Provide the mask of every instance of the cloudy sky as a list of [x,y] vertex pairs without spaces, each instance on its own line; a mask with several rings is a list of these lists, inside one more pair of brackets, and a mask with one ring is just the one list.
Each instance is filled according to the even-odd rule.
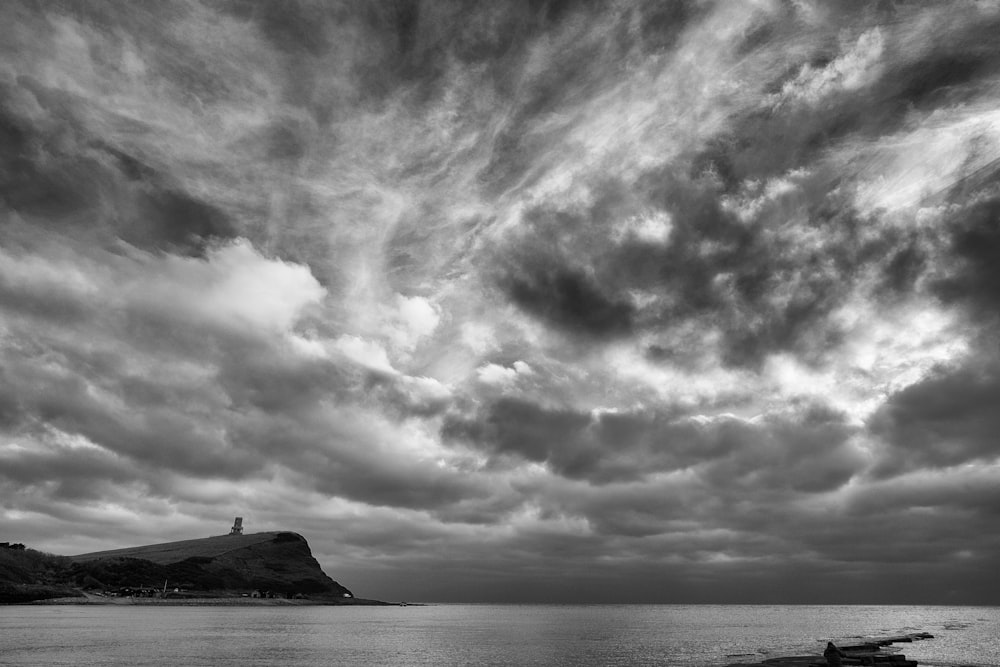
[[362,596],[396,600],[715,602],[998,602],[1000,545],[1000,3],[806,0],[541,2],[386,1],[26,2],[0,4],[0,538],[63,554],[224,533],[239,514],[250,532],[285,528],[305,534],[327,572]]

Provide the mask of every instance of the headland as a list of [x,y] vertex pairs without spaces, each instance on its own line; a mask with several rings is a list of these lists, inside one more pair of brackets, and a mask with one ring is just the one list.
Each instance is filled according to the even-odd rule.
[[347,588],[328,576],[313,556],[305,538],[291,530],[247,534],[235,532],[225,535],[93,552],[71,556],[60,556],[39,552],[19,544],[0,543],[0,603],[68,604],[229,605],[388,604],[383,602],[358,598]]

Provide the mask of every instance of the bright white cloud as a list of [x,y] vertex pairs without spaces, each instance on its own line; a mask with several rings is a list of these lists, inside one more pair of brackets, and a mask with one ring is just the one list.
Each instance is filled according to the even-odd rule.
[[803,66],[796,78],[784,84],[778,100],[786,100],[801,101],[812,104],[817,104],[827,97],[838,92],[856,90],[871,83],[876,79],[885,46],[881,29],[874,28],[861,34],[853,44],[834,60],[821,68],[815,68],[808,64]]
[[863,145],[857,147],[857,151],[865,156],[865,167],[861,172],[855,200],[859,208],[868,215],[905,210],[912,211],[928,200],[933,205],[961,178],[974,177],[977,171],[1000,158],[1000,113],[992,106],[969,107],[946,114],[931,114],[916,126],[873,146]]
[[[125,299],[149,309],[167,311],[192,321],[213,322],[223,326],[251,331],[287,332],[292,328],[307,307],[320,303],[326,292],[312,275],[308,267],[264,257],[245,239],[210,249],[205,259],[170,256],[160,259],[150,257],[142,258],[144,272],[130,278],[123,290]],[[109,292],[114,293],[116,287],[109,286]]]
[[508,367],[497,364],[491,363],[486,364],[480,367],[476,371],[479,382],[488,385],[499,387],[508,388],[512,386],[517,382],[518,378],[533,375],[534,371],[526,362],[519,360],[513,363],[511,367]]
[[492,329],[488,324],[481,322],[464,322],[460,329],[462,342],[474,352],[478,354],[482,354],[497,349],[498,345]]
[[342,335],[332,342],[333,347],[342,353],[349,359],[371,369],[392,374],[397,373],[389,361],[386,351],[381,345],[376,342],[351,335]]
[[406,351],[412,350],[419,342],[434,332],[440,322],[440,311],[426,298],[418,296],[408,297],[396,294],[394,311],[389,314],[389,330],[388,335],[396,347]]
[[673,226],[672,217],[666,211],[657,211],[642,215],[630,217],[618,226],[614,231],[615,238],[620,241],[628,238],[632,238],[641,242],[662,245],[668,243]]

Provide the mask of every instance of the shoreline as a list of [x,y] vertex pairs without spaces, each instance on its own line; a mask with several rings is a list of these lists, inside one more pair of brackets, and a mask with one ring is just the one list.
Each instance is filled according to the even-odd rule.
[[283,606],[402,606],[397,603],[359,598],[309,599],[255,598],[238,596],[173,598],[109,597],[84,593],[82,597],[61,597],[13,603],[2,603],[0,606],[88,606],[92,605],[109,606]]

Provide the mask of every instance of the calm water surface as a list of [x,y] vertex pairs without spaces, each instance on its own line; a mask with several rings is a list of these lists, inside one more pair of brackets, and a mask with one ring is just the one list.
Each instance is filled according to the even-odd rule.
[[0,606],[0,665],[295,665],[300,666],[339,665],[365,666],[382,665],[667,665],[679,667],[705,667],[781,655],[818,652],[827,639],[923,631],[936,634],[935,640],[901,645],[905,654],[925,665],[967,665],[1000,667],[1000,607],[892,607],[564,605],[436,605],[399,607],[155,607],[133,606]]

